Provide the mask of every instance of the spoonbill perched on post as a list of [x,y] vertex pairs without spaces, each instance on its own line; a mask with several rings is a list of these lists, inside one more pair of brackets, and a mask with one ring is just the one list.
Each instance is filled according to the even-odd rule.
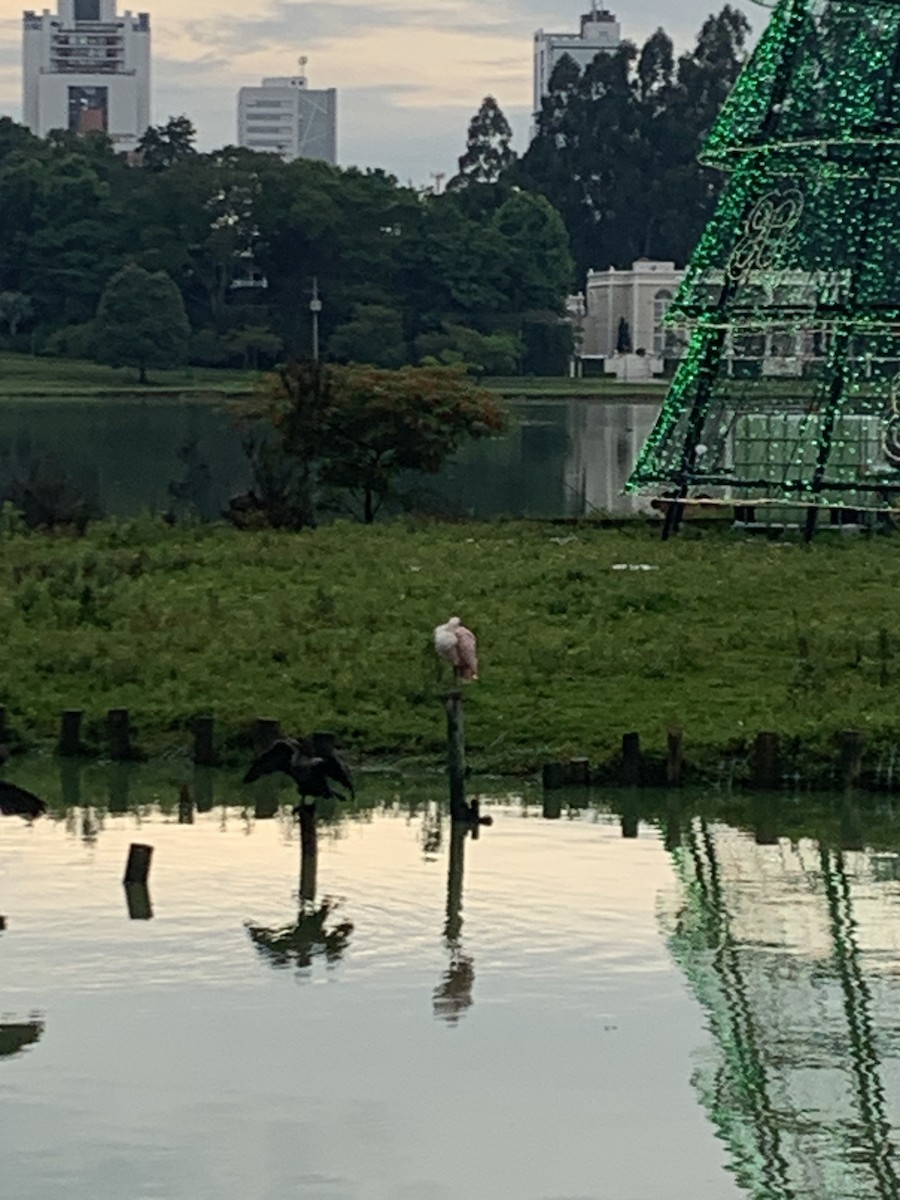
[[434,645],[438,656],[453,665],[456,678],[467,680],[476,680],[478,676],[477,644],[475,635],[462,624],[459,617],[453,616],[445,623],[434,628]]

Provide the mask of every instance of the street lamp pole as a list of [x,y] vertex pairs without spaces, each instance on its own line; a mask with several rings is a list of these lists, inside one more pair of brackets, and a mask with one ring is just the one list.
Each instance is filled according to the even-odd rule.
[[317,363],[319,360],[319,315],[322,310],[323,305],[319,296],[317,276],[313,276],[312,297],[309,306],[310,312],[312,316],[312,355],[313,361]]

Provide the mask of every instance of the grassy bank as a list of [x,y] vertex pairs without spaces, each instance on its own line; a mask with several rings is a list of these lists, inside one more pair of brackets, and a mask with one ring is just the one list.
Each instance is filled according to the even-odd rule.
[[474,767],[526,772],[554,755],[585,754],[602,763],[614,755],[624,731],[638,729],[647,748],[663,748],[668,725],[684,726],[688,758],[714,773],[725,748],[738,747],[764,728],[798,740],[792,751],[801,763],[832,753],[841,728],[861,728],[872,746],[892,745],[900,728],[900,632],[894,634],[900,539],[819,541],[810,548],[710,534],[662,544],[651,530],[564,529],[536,524],[334,526],[306,534],[241,534],[225,528],[173,529],[148,521],[98,525],[83,539],[3,534],[0,540],[0,604],[6,667],[0,692],[13,733],[24,745],[52,747],[64,707],[86,709],[89,741],[102,746],[103,715],[110,706],[131,709],[142,749],[151,756],[186,746],[191,717],[210,710],[235,758],[244,753],[248,725],[257,715],[276,716],[287,730],[333,727],[357,754],[437,758],[443,745],[442,680],[429,645],[431,626],[459,612],[479,633],[483,679],[467,689],[469,753]]
[[[87,361],[0,353],[0,397],[100,397],[126,394],[148,398],[163,394],[192,394],[241,395],[251,392],[260,372],[192,367],[151,371],[149,385],[138,385],[136,372],[131,369],[109,367]],[[527,397],[558,398],[642,398],[657,402],[665,393],[666,383],[629,384],[607,379],[587,379],[579,380],[526,377],[484,379],[484,386],[506,398]]]
[[52,396],[82,397],[130,394],[149,398],[168,393],[187,393],[236,395],[248,393],[259,376],[256,372],[194,368],[151,371],[149,385],[138,385],[136,372],[130,369],[109,367],[86,361],[7,354],[0,354],[0,397]]

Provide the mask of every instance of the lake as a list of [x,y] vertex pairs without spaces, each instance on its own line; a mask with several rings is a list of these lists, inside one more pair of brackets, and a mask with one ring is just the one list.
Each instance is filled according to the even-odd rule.
[[[896,1152],[900,1130],[900,857],[895,850],[898,820],[890,810],[778,796],[745,819],[741,803],[721,795],[682,797],[571,791],[543,799],[539,789],[489,786],[482,797],[495,822],[475,840],[452,834],[440,804],[441,777],[364,776],[359,807],[321,827],[317,860],[300,881],[297,830],[272,779],[244,789],[231,776],[169,766],[77,769],[80,807],[61,807],[32,825],[8,817],[0,823],[0,964],[0,1115],[5,1193],[19,1200],[125,1198],[136,1200],[582,1200],[882,1200],[899,1196]],[[126,899],[120,879],[129,844],[137,840],[155,846],[148,894]],[[47,760],[16,765],[15,778],[57,801],[66,783]],[[189,780],[197,804],[177,805],[178,784]]]
[[[185,484],[197,509],[206,519],[218,517],[230,497],[249,488],[250,474],[239,436],[224,408],[208,402],[160,398],[144,400],[123,399],[7,400],[0,404],[0,481],[25,476],[32,464],[53,462],[86,489],[106,515],[129,516],[145,511],[161,512],[171,508],[170,482]],[[644,511],[648,501],[620,495],[635,459],[659,412],[659,402],[557,399],[509,401],[514,420],[507,436],[467,447],[439,477],[410,477],[405,484],[416,492],[417,506],[449,515],[557,517]]]

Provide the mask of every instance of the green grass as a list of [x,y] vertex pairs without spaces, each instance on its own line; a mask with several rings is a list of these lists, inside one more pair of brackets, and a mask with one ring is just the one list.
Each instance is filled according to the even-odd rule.
[[225,394],[244,394],[251,390],[259,374],[252,372],[198,368],[150,371],[148,386],[137,383],[137,373],[131,369],[109,367],[86,361],[0,353],[0,397],[47,396],[63,396],[80,397],[128,393],[149,397],[171,391]]
[[[86,709],[88,741],[103,746],[103,716],[109,707],[129,707],[143,751],[154,756],[188,746],[191,717],[213,711],[220,737],[235,758],[245,753],[248,729],[256,716],[275,716],[289,732],[332,727],[357,754],[438,760],[444,744],[443,677],[429,645],[432,626],[456,612],[479,633],[483,678],[466,690],[469,755],[475,768],[527,772],[548,758],[582,753],[601,763],[614,757],[624,731],[638,730],[647,749],[662,751],[668,726],[683,725],[687,758],[714,773],[724,751],[745,748],[759,729],[778,730],[798,763],[832,758],[840,729],[862,728],[871,746],[891,745],[900,731],[900,632],[895,633],[900,539],[829,539],[825,534],[811,547],[692,531],[665,545],[648,528],[602,529],[586,524],[567,529],[537,523],[336,525],[303,534],[241,533],[222,527],[172,529],[148,520],[97,525],[82,539],[4,533],[0,538],[0,606],[6,667],[0,692],[14,736],[24,745],[52,747],[63,708]],[[656,570],[614,570],[616,564],[649,564]]]

